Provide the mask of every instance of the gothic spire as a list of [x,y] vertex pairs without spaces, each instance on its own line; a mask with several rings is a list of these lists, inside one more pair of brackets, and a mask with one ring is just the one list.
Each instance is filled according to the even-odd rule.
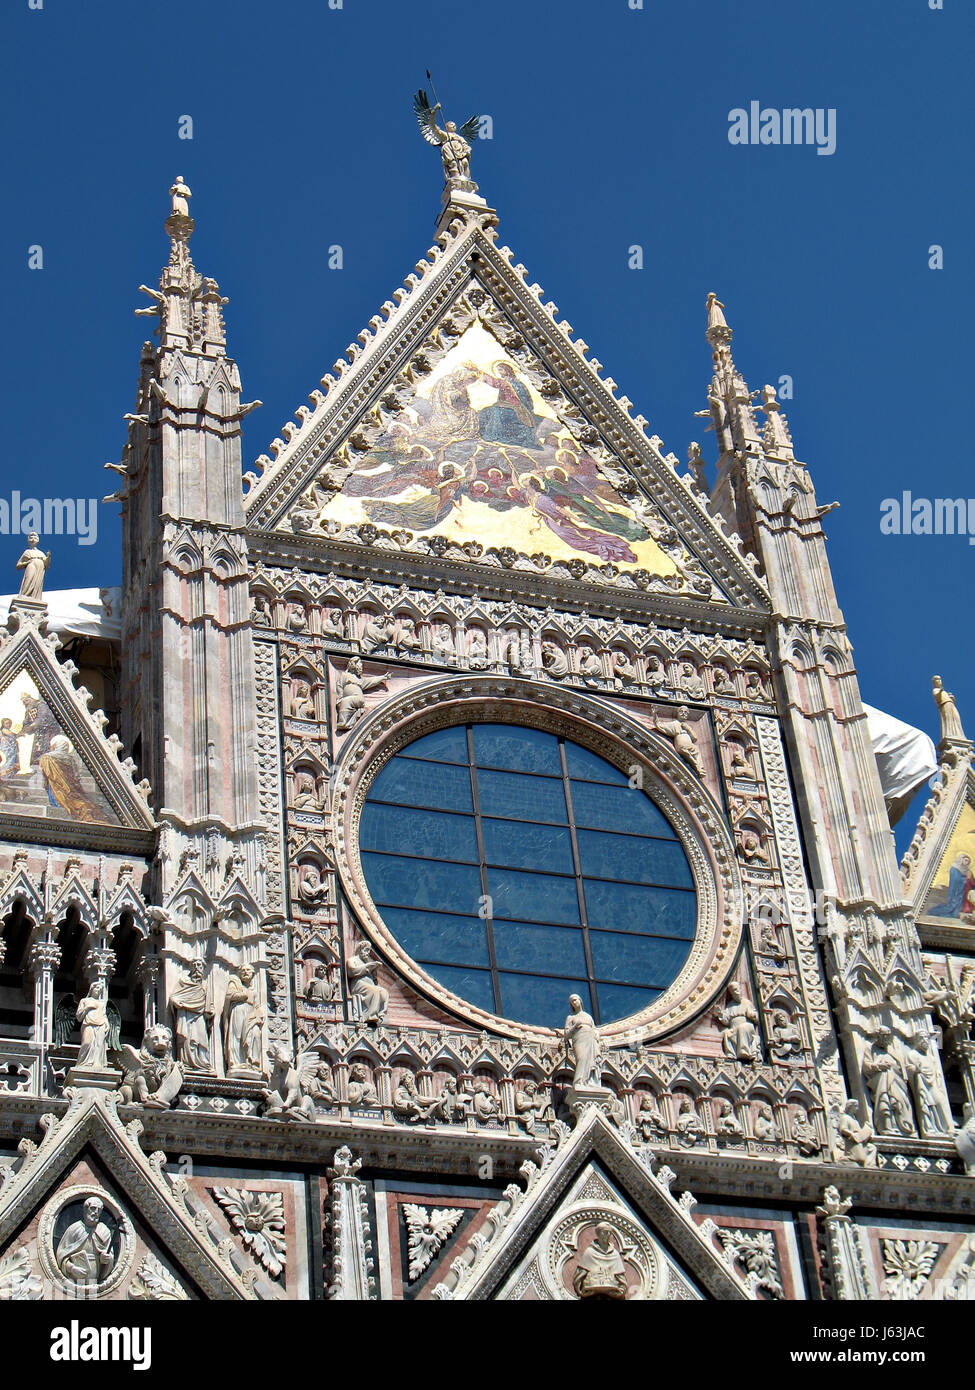
[[154,301],[151,306],[135,310],[136,316],[158,315],[159,321],[160,348],[181,347],[221,355],[225,355],[226,339],[222,308],[229,301],[220,295],[217,281],[197,274],[188,244],[196,223],[189,213],[189,199],[193,194],[179,174],[170,189],[171,211],[164,224],[171,243],[169,261],[161,273],[158,291],[141,284],[138,289]]

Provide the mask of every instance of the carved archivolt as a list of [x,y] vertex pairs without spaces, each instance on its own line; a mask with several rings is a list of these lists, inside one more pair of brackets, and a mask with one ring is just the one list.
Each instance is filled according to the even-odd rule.
[[386,702],[356,726],[345,745],[334,774],[332,806],[336,859],[345,892],[362,924],[387,959],[420,990],[475,1026],[540,1041],[552,1037],[551,1029],[532,1029],[494,1016],[454,996],[416,966],[390,934],[371,899],[362,870],[358,844],[359,818],[372,780],[393,755],[410,742],[438,728],[468,721],[505,720],[565,734],[623,769],[641,768],[644,788],[673,824],[691,863],[698,903],[697,931],[689,957],[679,976],[657,1001],[637,1015],[601,1030],[608,1041],[658,1038],[687,1022],[710,1003],[731,971],[742,933],[742,894],[732,839],[721,812],[705,788],[668,744],[625,714],[588,695],[524,680],[470,677],[421,683]]

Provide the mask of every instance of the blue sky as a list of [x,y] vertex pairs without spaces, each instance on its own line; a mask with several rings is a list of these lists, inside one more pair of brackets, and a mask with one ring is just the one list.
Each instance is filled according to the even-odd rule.
[[[101,496],[113,489],[102,462],[119,457],[147,324],[132,317],[139,281],[155,282],[168,250],[162,229],[170,182],[180,172],[194,191],[194,261],[226,293],[230,349],[241,369],[245,398],[266,402],[246,420],[243,463],[248,466],[429,246],[440,203],[440,160],[417,134],[410,99],[430,67],[449,116],[490,113],[495,137],[476,146],[473,172],[502,219],[499,233],[678,456],[698,437],[713,459],[712,435],[700,435],[711,358],[704,337],[704,296],[714,288],[727,307],[737,363],[753,388],[792,375],[796,396],[787,406],[798,454],[810,465],[820,501],[842,501],[827,522],[837,592],[850,628],[865,699],[936,734],[929,676],[938,670],[975,729],[975,672],[963,642],[975,552],[961,537],[881,536],[880,503],[887,496],[975,496],[968,450],[969,345],[960,330],[972,322],[971,62],[975,7],[955,0],[932,12],[928,0],[642,0],[583,0],[434,4],[427,0],[275,0],[170,0],[164,3],[5,0],[0,26],[5,211],[0,236],[5,455],[0,495]],[[837,150],[730,145],[728,112],[755,99],[765,107],[836,108]],[[52,538],[51,588],[119,582],[118,507],[100,507],[97,545]],[[0,536],[0,591],[12,589],[21,537]],[[327,246],[343,245],[344,269],[327,269]],[[44,270],[28,270],[27,247],[43,246]],[[928,269],[929,245],[944,246],[944,270]],[[642,245],[644,270],[628,269],[627,249]],[[178,139],[179,117],[193,116],[193,140]]]

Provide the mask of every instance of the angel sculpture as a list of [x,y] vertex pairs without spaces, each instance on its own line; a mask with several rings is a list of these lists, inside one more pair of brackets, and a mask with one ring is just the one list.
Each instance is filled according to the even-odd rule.
[[421,134],[428,143],[440,146],[446,182],[454,186],[465,186],[476,190],[476,184],[471,183],[470,168],[471,142],[477,137],[480,118],[476,115],[471,117],[458,128],[453,121],[445,121],[445,128],[440,128],[435,120],[437,112],[443,110],[439,101],[431,108],[426,92],[420,89],[414,98],[414,108]]
[[55,1011],[53,1030],[55,1047],[60,1047],[69,1042],[76,1026],[80,1026],[81,1040],[77,1062],[78,1066],[99,1069],[108,1068],[108,1052],[118,1050],[120,1043],[121,1018],[117,1005],[107,999],[107,987],[104,981],[97,981],[92,985],[90,993],[79,1001],[72,995],[65,996],[59,1003]]

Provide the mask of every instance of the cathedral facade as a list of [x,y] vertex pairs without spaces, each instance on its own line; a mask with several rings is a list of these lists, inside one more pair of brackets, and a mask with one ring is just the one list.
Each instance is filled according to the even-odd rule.
[[241,380],[229,350],[220,287],[192,264],[190,190],[177,178],[166,228],[171,255],[145,310],[158,324],[143,348],[117,493],[123,521],[122,590],[80,624],[46,585],[49,559],[32,536],[0,648],[0,1299],[195,1300],[961,1300],[975,1292],[973,1006],[975,918],[973,751],[950,694],[934,684],[942,724],[935,786],[903,864],[897,863],[890,820],[914,785],[885,790],[827,557],[821,506],[774,390],[751,391],[735,363],[724,305],[708,296],[706,333],[714,368],[703,409],[718,453],[713,483],[696,444],[685,472],[497,236],[497,217],[470,180],[468,138],[417,101],[422,133],[442,150],[446,181],[435,243],[252,467],[243,472]]

